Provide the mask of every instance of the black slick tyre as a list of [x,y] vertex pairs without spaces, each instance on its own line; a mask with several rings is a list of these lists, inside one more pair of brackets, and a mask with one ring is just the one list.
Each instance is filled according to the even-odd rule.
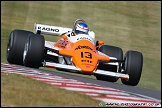
[[39,68],[42,64],[44,53],[44,47],[45,41],[44,36],[37,34],[31,34],[26,41],[23,55],[23,62],[25,66],[33,68]]
[[122,83],[126,85],[128,85],[135,86],[139,83],[142,71],[143,63],[143,56],[141,52],[133,51],[127,51],[124,58],[125,61],[124,66],[124,71],[125,69],[124,73],[129,75],[129,79],[128,81],[124,79],[121,79]]
[[14,29],[16,30],[14,30],[10,33],[8,42],[7,46],[6,57],[8,62],[12,64],[24,65],[23,64],[23,54],[25,43],[26,40],[29,34],[33,34],[33,33],[29,31]]
[[[123,50],[121,48],[114,46],[106,45],[102,45],[98,50],[103,53],[107,55],[112,57],[116,57],[118,61],[119,60],[123,60]],[[95,75],[98,80],[102,80],[111,82],[115,82],[120,78],[115,77],[100,75]],[[104,63],[100,62],[98,68],[98,69],[110,71],[116,72],[117,70],[117,68],[113,66],[108,67],[110,66],[108,65],[107,65],[103,62]],[[121,64],[119,64],[119,71],[121,71]]]

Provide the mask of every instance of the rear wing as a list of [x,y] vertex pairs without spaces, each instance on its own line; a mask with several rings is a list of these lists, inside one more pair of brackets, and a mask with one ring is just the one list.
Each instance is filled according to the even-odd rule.
[[[40,24],[35,23],[34,26],[34,33],[37,34],[44,34],[58,36],[62,36],[60,35],[69,31],[72,31],[72,28],[61,27],[57,26],[52,26],[48,25]],[[88,33],[91,37],[92,36],[93,39],[95,39],[95,33],[93,31],[89,31]]]

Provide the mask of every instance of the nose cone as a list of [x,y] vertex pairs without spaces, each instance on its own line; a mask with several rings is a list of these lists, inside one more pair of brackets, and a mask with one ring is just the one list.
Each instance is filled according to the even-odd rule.
[[72,61],[73,59],[73,64],[74,62],[75,66],[79,68],[84,72],[92,73],[96,68],[97,60],[96,59],[92,59],[94,58],[94,54],[92,53],[95,53],[87,50],[81,50],[79,51],[75,51],[75,56],[74,54]]
[[94,45],[90,42],[88,41],[84,41],[84,43],[80,42],[76,43],[75,46],[74,53],[72,58],[73,62],[75,65],[77,67],[81,69],[83,73],[90,74],[94,73],[93,72],[96,68],[98,60],[96,56],[95,56],[96,54]]

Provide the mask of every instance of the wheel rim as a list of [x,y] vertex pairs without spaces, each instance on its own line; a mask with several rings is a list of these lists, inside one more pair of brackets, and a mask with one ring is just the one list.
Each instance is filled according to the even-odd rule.
[[28,47],[29,45],[27,41],[24,48],[23,57],[23,63],[25,63],[25,59],[28,51]]
[[127,64],[128,60],[126,56],[125,58],[124,69],[125,74],[127,74],[126,69],[127,71]]
[[10,46],[8,42],[7,49],[7,57],[8,59],[10,48]]
[[11,38],[10,38],[7,45],[7,54],[6,52],[7,58],[8,58],[11,47],[12,43],[11,42]]

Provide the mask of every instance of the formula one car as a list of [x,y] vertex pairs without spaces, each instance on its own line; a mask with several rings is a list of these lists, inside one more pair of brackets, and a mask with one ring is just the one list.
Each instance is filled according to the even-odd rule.
[[[135,86],[139,83],[142,71],[143,61],[143,56],[141,52],[131,50],[127,51],[123,58],[123,50],[119,47],[108,45],[104,45],[104,41],[95,41],[95,34],[93,31],[89,31],[88,34],[82,34],[74,35],[72,28],[61,27],[57,26],[51,26],[42,24],[38,24],[34,23],[34,32],[24,30],[14,29],[10,34],[8,43],[6,56],[9,63],[14,64],[22,65],[24,66],[33,68],[46,67],[54,68],[58,70],[76,73],[79,73],[87,75],[94,75],[98,80],[102,80],[112,82],[116,82],[120,77],[122,82],[122,83],[128,85]],[[57,42],[45,41],[45,37],[42,34],[54,36],[60,36],[60,38]],[[74,23],[74,27],[80,22],[86,22],[81,19],[77,19]],[[67,36],[64,34],[70,32]]]

